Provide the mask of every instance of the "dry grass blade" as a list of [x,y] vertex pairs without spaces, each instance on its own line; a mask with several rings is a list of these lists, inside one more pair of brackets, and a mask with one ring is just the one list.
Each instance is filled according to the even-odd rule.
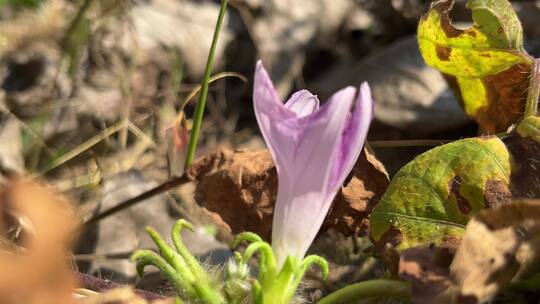
[[[110,136],[121,130],[125,127],[125,122],[121,121],[109,127],[63,155],[60,157],[54,160],[43,168],[37,173],[37,176],[42,176],[47,173],[79,155]],[[127,125],[127,129],[142,140],[155,147],[156,143],[141,130],[128,120]]]
[[76,157],[93,146],[112,135],[121,130],[124,126],[124,122],[120,122],[109,127],[81,144],[75,148],[66,153],[60,157],[54,160],[47,165],[38,172],[36,176],[42,176],[52,170],[63,164],[68,161]]
[[[227,77],[235,77],[245,82],[248,82],[247,78],[243,75],[239,73],[233,72],[224,72],[216,74],[209,79],[209,83],[211,83],[217,80]],[[200,84],[193,89],[190,93],[182,102],[180,107],[180,111],[182,111],[189,102],[198,94],[202,87]]]

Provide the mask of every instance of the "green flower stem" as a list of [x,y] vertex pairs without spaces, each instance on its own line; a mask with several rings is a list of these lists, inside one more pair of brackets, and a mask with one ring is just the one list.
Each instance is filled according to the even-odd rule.
[[528,90],[528,94],[525,111],[524,118],[531,116],[536,115],[538,110],[538,102],[540,94],[540,59],[534,60],[532,73],[530,83]]
[[261,282],[262,288],[262,296],[264,304],[277,304],[290,303],[296,291],[295,280],[298,268],[298,263],[294,257],[288,257],[280,271],[276,277],[271,277]]
[[209,81],[214,60],[214,58],[221,27],[227,6],[227,0],[222,0],[220,11],[216,25],[214,34],[207,62],[205,73],[201,85],[201,90],[195,112],[195,115],[189,141],[185,163],[186,169],[193,161],[200,131],[206,101],[208,93]]
[[222,297],[206,284],[197,282],[193,284],[193,285],[199,297],[203,302],[203,303],[214,304],[224,304],[225,302]]
[[365,281],[347,286],[328,295],[321,299],[317,304],[338,304],[353,303],[361,299],[371,298],[376,297],[401,299],[406,300],[410,300],[410,285],[406,282],[391,280],[378,279],[376,280]]

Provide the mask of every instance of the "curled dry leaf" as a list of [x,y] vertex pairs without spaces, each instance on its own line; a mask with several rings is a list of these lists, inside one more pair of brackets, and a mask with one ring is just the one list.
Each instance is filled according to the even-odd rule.
[[535,116],[531,116],[524,119],[517,127],[515,132],[510,136],[504,140],[507,147],[513,158],[513,165],[511,177],[511,188],[513,198],[540,198],[540,175],[538,171],[540,169],[539,165],[540,161],[540,117]]
[[[198,181],[195,194],[195,198],[200,205],[204,207],[220,222],[235,234],[244,231],[256,232],[267,240],[270,240],[273,209],[277,191],[277,177],[270,153],[266,150],[242,151],[234,151],[223,150],[200,159],[188,170],[188,174]],[[343,187],[336,197],[332,208],[324,224],[323,229],[333,228],[347,235],[364,232],[367,222],[367,217],[389,183],[387,174],[382,164],[372,155],[364,150]]]
[[419,247],[409,248],[401,253],[399,265],[399,276],[403,279],[411,283],[411,292],[413,302],[417,304],[446,303],[452,303],[454,294],[455,286],[450,279],[449,272],[449,267],[456,249],[452,246],[450,247]]
[[460,291],[461,296],[480,302],[486,301],[494,297],[501,289],[518,280],[527,278],[531,274],[538,272],[540,259],[540,200],[517,200],[494,209],[487,209],[478,213],[468,224],[463,238],[450,267],[450,274]]
[[0,303],[26,303],[44,304],[73,303],[72,291],[74,284],[73,274],[68,264],[67,256],[78,224],[72,207],[67,201],[44,186],[33,182],[10,182],[0,193],[1,218],[0,227],[2,244],[0,254]]
[[399,274],[401,278],[411,283],[413,299],[414,303],[479,303],[491,300],[503,289],[514,283],[532,276],[540,271],[540,200],[514,200],[513,202],[491,209],[482,210],[468,222],[464,236],[456,250],[455,244],[446,248],[440,247],[417,247],[406,249],[401,253],[399,267]]

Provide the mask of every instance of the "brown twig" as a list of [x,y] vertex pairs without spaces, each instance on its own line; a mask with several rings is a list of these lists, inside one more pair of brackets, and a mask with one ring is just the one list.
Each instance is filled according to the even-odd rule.
[[90,226],[109,216],[122,210],[130,207],[136,204],[146,200],[154,196],[191,181],[193,180],[185,174],[178,177],[174,177],[163,183],[135,197],[129,199],[101,213],[94,216],[85,222],[83,226]]
[[409,147],[432,146],[437,146],[449,143],[455,140],[441,140],[433,139],[435,140],[427,139],[421,139],[417,140],[415,139],[413,140],[388,140],[370,141],[368,142],[371,147],[383,148],[398,147]]
[[[90,275],[77,272],[77,279],[81,287],[94,291],[99,292],[103,292],[112,289],[125,286],[108,280],[95,277]],[[151,292],[137,289],[133,292],[148,301],[153,301],[163,299],[166,297]]]

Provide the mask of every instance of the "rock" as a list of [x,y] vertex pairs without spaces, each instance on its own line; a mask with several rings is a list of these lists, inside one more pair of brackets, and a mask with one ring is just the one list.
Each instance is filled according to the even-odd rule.
[[337,90],[349,85],[358,85],[363,81],[367,81],[370,85],[375,102],[375,118],[388,125],[402,129],[413,130],[417,133],[429,133],[457,127],[469,122],[468,118],[460,108],[456,100],[439,72],[426,66],[420,54],[415,36],[410,36],[399,40],[386,48],[358,62],[351,59],[347,59],[331,68],[327,73],[307,86],[324,97],[328,97]]
[[540,28],[538,25],[538,21],[540,17],[540,0],[532,0],[534,1],[514,2],[513,1],[512,5],[518,16],[522,24],[524,32],[526,38],[535,39],[540,38]]
[[21,175],[25,170],[23,153],[22,148],[22,132],[20,122],[6,114],[0,117],[0,142],[2,143],[0,146],[0,170],[3,172],[13,172]]
[[285,98],[291,89],[294,81],[300,76],[303,68],[307,49],[318,40],[327,40],[334,37],[337,30],[345,21],[345,17],[355,4],[350,0],[321,0],[313,1],[308,5],[301,1],[287,0],[279,0],[269,3],[263,15],[254,20],[251,32],[260,57],[269,71],[281,98]]
[[[220,8],[219,4],[209,1],[193,1],[154,0],[139,2],[133,7],[130,13],[133,22],[137,46],[144,50],[150,51],[156,48],[164,46],[179,49],[182,55],[182,59],[190,75],[194,77],[201,77],[204,71],[213,36],[214,31]],[[234,35],[227,29],[228,19],[228,14],[226,14],[223,23],[216,51],[215,60],[216,65],[223,64],[222,59],[225,48]],[[150,52],[145,56],[151,56]]]

